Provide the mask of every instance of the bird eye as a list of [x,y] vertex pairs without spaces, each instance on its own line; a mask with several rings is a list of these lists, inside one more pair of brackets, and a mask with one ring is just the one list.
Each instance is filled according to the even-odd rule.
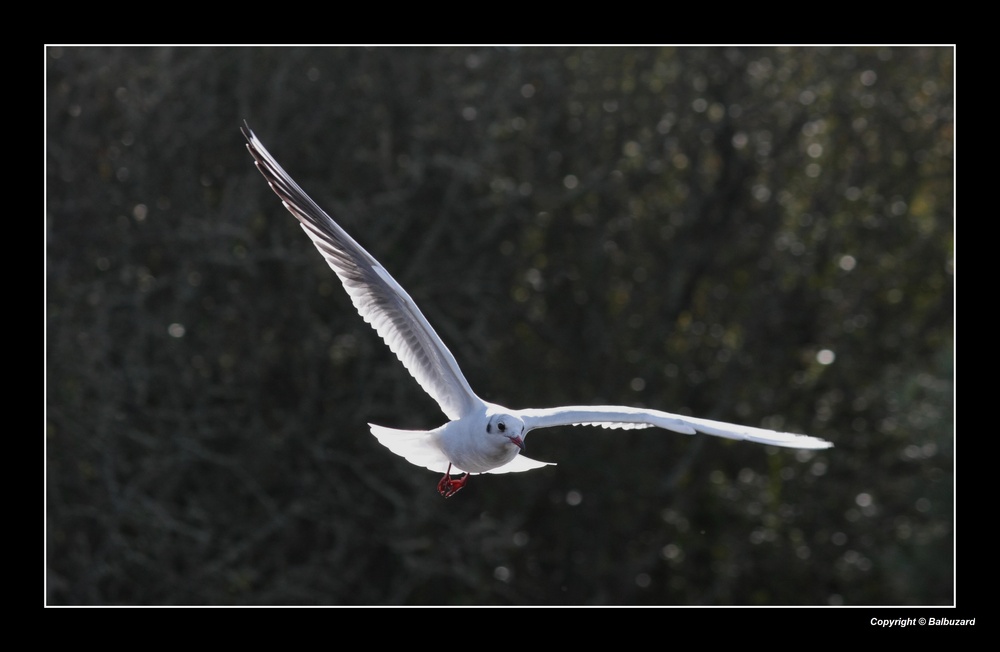
[[500,432],[505,432],[506,428],[506,427],[505,423],[501,422],[498,423],[498,428]]

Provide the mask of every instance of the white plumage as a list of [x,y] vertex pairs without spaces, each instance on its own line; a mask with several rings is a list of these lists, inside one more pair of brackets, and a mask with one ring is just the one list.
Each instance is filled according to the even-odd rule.
[[[437,487],[444,497],[451,496],[464,485],[470,473],[505,473],[531,470],[550,464],[524,457],[524,437],[533,429],[564,425],[597,425],[608,428],[640,428],[657,427],[688,435],[702,433],[726,438],[800,449],[826,449],[833,445],[819,438],[623,406],[573,406],[543,409],[514,410],[483,401],[473,392],[453,356],[410,297],[388,272],[326,213],[297,184],[272,157],[248,126],[242,128],[259,170],[340,279],[361,317],[373,327],[420,385],[438,403],[450,422],[430,431],[397,430],[369,424],[372,434],[387,448],[416,465],[444,474]],[[451,474],[465,474],[452,479]]]

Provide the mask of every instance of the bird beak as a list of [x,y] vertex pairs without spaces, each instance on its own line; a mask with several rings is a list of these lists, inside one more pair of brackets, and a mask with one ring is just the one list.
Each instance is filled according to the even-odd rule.
[[525,446],[523,441],[520,436],[510,437],[511,442],[517,446],[521,452],[525,452]]

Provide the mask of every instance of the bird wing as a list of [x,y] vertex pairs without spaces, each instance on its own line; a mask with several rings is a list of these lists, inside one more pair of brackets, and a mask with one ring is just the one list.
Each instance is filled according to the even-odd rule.
[[408,294],[383,267],[314,202],[274,159],[245,123],[242,130],[258,168],[285,206],[299,221],[303,229],[340,279],[360,315],[373,327],[420,385],[440,406],[449,419],[458,419],[480,408],[483,402],[474,394],[453,356]]
[[623,429],[657,427],[689,435],[700,433],[732,439],[749,441],[783,447],[806,449],[824,449],[834,446],[830,442],[814,437],[667,413],[661,411],[621,406],[569,406],[555,408],[518,410],[517,415],[525,422],[526,430],[564,425],[589,425]]

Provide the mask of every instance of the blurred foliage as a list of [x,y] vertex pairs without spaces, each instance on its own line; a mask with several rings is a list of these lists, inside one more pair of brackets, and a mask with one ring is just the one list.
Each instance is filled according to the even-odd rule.
[[[712,605],[953,604],[953,51],[949,48],[59,48],[47,50],[47,592],[51,604],[513,604]],[[662,432],[559,428],[531,434],[528,454],[559,465],[525,474],[478,477],[447,502],[434,491],[437,476],[395,457],[368,434],[367,422],[402,428],[436,428],[445,418],[354,310],[335,277],[254,168],[238,129],[245,118],[289,173],[409,289],[483,398],[515,407],[589,403],[629,404],[809,433],[836,442],[829,451],[804,452]]]

